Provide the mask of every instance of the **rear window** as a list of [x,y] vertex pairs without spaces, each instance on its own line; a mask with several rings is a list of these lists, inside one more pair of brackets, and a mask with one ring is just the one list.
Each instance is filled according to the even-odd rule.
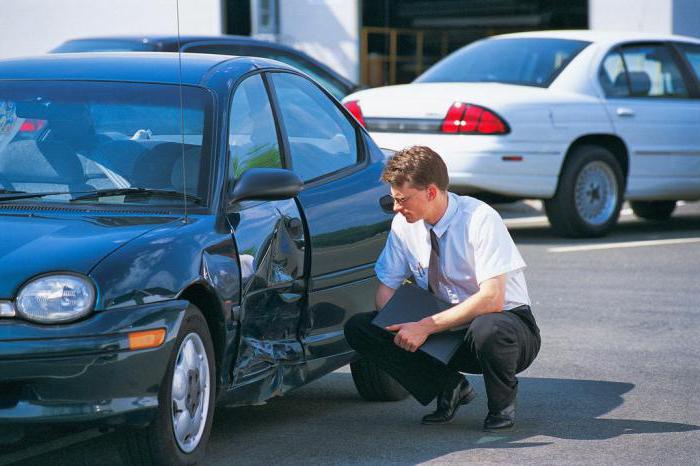
[[494,82],[541,87],[547,87],[574,57],[590,43],[585,41],[561,39],[533,38],[513,38],[511,39],[488,39],[471,44],[453,53],[433,66],[415,80],[415,82]]

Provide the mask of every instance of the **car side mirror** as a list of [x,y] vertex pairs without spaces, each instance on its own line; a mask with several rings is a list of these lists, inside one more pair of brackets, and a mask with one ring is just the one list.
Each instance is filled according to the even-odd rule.
[[231,193],[230,200],[230,204],[245,200],[279,200],[292,198],[298,194],[303,188],[303,182],[298,175],[289,170],[272,168],[252,168],[247,170],[236,180]]
[[384,195],[386,196],[382,196],[379,200],[379,203],[382,210],[388,213],[394,213],[393,209],[394,205],[394,200],[392,196],[390,195]]

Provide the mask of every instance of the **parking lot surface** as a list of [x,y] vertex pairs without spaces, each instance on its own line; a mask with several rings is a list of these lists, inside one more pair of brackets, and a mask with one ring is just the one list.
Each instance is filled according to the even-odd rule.
[[[466,464],[699,464],[697,453],[700,442],[700,369],[697,338],[700,327],[700,203],[682,204],[668,223],[640,222],[625,208],[619,226],[606,238],[579,240],[557,238],[552,234],[537,203],[518,203],[498,206],[528,265],[526,275],[534,312],[542,332],[543,347],[536,361],[520,378],[516,429],[495,435],[480,430],[487,409],[481,376],[470,377],[480,394],[474,402],[461,409],[451,424],[440,426],[421,426],[419,418],[429,410],[411,399],[393,403],[365,403],[356,392],[347,366],[264,406],[218,409],[205,464]],[[31,434],[19,443],[0,446],[0,465],[15,464],[120,464],[115,434],[77,428],[68,432],[52,430]]]

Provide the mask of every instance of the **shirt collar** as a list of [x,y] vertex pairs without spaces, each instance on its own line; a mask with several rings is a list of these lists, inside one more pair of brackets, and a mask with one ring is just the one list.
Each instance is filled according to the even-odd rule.
[[444,214],[438,222],[434,225],[427,222],[423,222],[428,232],[431,228],[439,239],[447,229],[452,220],[454,219],[457,213],[457,195],[448,192],[448,203],[447,208]]

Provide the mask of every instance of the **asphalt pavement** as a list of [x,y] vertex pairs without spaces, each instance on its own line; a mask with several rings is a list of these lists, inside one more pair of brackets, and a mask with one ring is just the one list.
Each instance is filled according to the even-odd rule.
[[[440,426],[422,426],[418,421],[429,410],[411,399],[392,403],[367,403],[357,395],[347,366],[264,406],[218,409],[205,465],[329,464],[388,465],[398,464],[700,464],[700,331],[700,203],[682,204],[669,222],[645,222],[637,219],[625,208],[619,226],[606,238],[577,240],[554,237],[537,203],[520,203],[498,206],[528,265],[526,275],[534,312],[542,332],[543,346],[535,363],[520,376],[516,429],[506,433],[485,433],[480,429],[486,413],[486,400],[481,376],[470,377],[479,393],[475,401],[461,409],[451,424]],[[0,465],[81,464],[99,465],[120,464],[114,434],[103,435],[93,429],[67,432],[48,431],[30,436],[18,444],[0,446]]]

